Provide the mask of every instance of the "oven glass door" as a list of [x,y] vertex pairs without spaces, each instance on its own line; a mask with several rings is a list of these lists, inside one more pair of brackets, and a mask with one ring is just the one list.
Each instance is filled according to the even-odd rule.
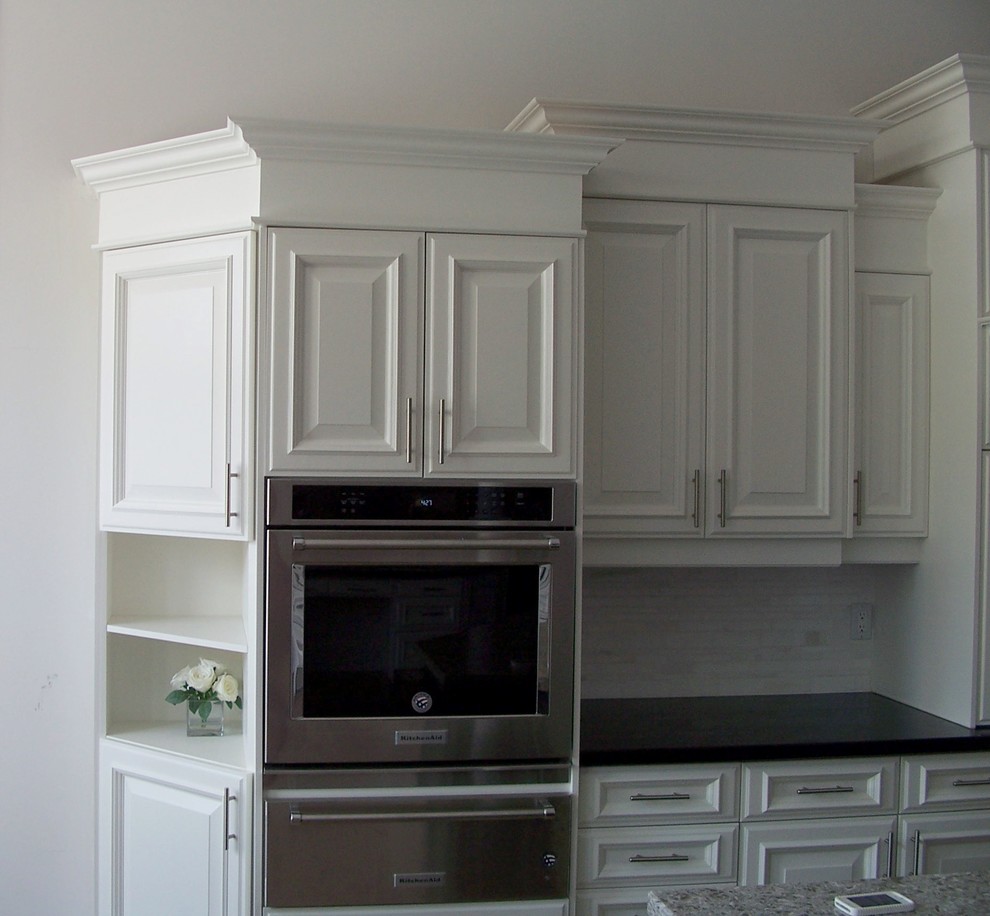
[[292,565],[293,717],[342,718],[497,715],[544,714],[548,704],[548,650],[551,568],[549,563],[413,566],[329,566],[299,562]]
[[[411,747],[416,760],[432,745],[437,758],[464,757],[456,747],[502,731],[504,748],[496,756],[530,756],[533,749],[511,749],[513,731],[530,744],[554,713],[570,716],[573,670],[574,568],[571,547],[556,534],[483,532],[311,532],[273,531],[269,533],[267,720],[269,759],[287,762],[334,762],[354,759],[347,750],[377,731],[379,748],[368,762],[403,758],[402,746]],[[291,746],[296,736],[308,746],[273,757],[280,732]],[[321,753],[309,745],[312,741],[333,746]]]

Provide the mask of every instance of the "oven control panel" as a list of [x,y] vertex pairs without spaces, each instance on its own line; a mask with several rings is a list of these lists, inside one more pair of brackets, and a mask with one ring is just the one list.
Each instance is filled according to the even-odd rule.
[[354,482],[273,478],[269,480],[268,526],[369,524],[472,525],[534,523],[554,527],[572,527],[574,512],[574,482],[463,484],[448,482],[410,483]]

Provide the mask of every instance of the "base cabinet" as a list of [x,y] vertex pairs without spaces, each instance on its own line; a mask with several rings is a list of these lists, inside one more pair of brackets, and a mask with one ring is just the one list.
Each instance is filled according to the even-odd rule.
[[202,764],[104,741],[101,748],[100,913],[116,916],[235,916],[250,913],[250,773]]
[[847,882],[892,876],[990,870],[990,752],[965,752],[900,757],[811,759],[755,762],[583,768],[580,776],[576,916],[644,916],[649,891],[655,887],[733,883],[752,885],[831,881]]
[[739,884],[750,885],[827,881],[847,882],[890,876],[892,866],[892,850],[897,818],[889,817],[796,821],[743,825],[741,835]]

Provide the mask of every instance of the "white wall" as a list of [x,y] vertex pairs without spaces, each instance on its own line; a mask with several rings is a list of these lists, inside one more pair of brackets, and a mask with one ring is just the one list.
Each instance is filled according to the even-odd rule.
[[4,494],[0,549],[0,661],[6,697],[0,715],[0,906],[12,913],[83,916],[94,909],[94,613],[97,258],[88,248],[95,230],[95,204],[71,174],[70,158],[221,126],[228,114],[464,128],[500,128],[534,96],[841,115],[865,98],[955,52],[990,53],[990,4],[976,0],[271,0],[0,0],[0,436],[0,473]]

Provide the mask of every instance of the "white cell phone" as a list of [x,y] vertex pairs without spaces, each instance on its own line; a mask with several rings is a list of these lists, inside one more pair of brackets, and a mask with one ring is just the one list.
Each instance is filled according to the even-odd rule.
[[914,910],[915,906],[913,901],[901,894],[891,891],[885,891],[872,893],[837,896],[834,901],[836,911],[851,916],[873,916],[873,914],[887,914],[909,912]]

